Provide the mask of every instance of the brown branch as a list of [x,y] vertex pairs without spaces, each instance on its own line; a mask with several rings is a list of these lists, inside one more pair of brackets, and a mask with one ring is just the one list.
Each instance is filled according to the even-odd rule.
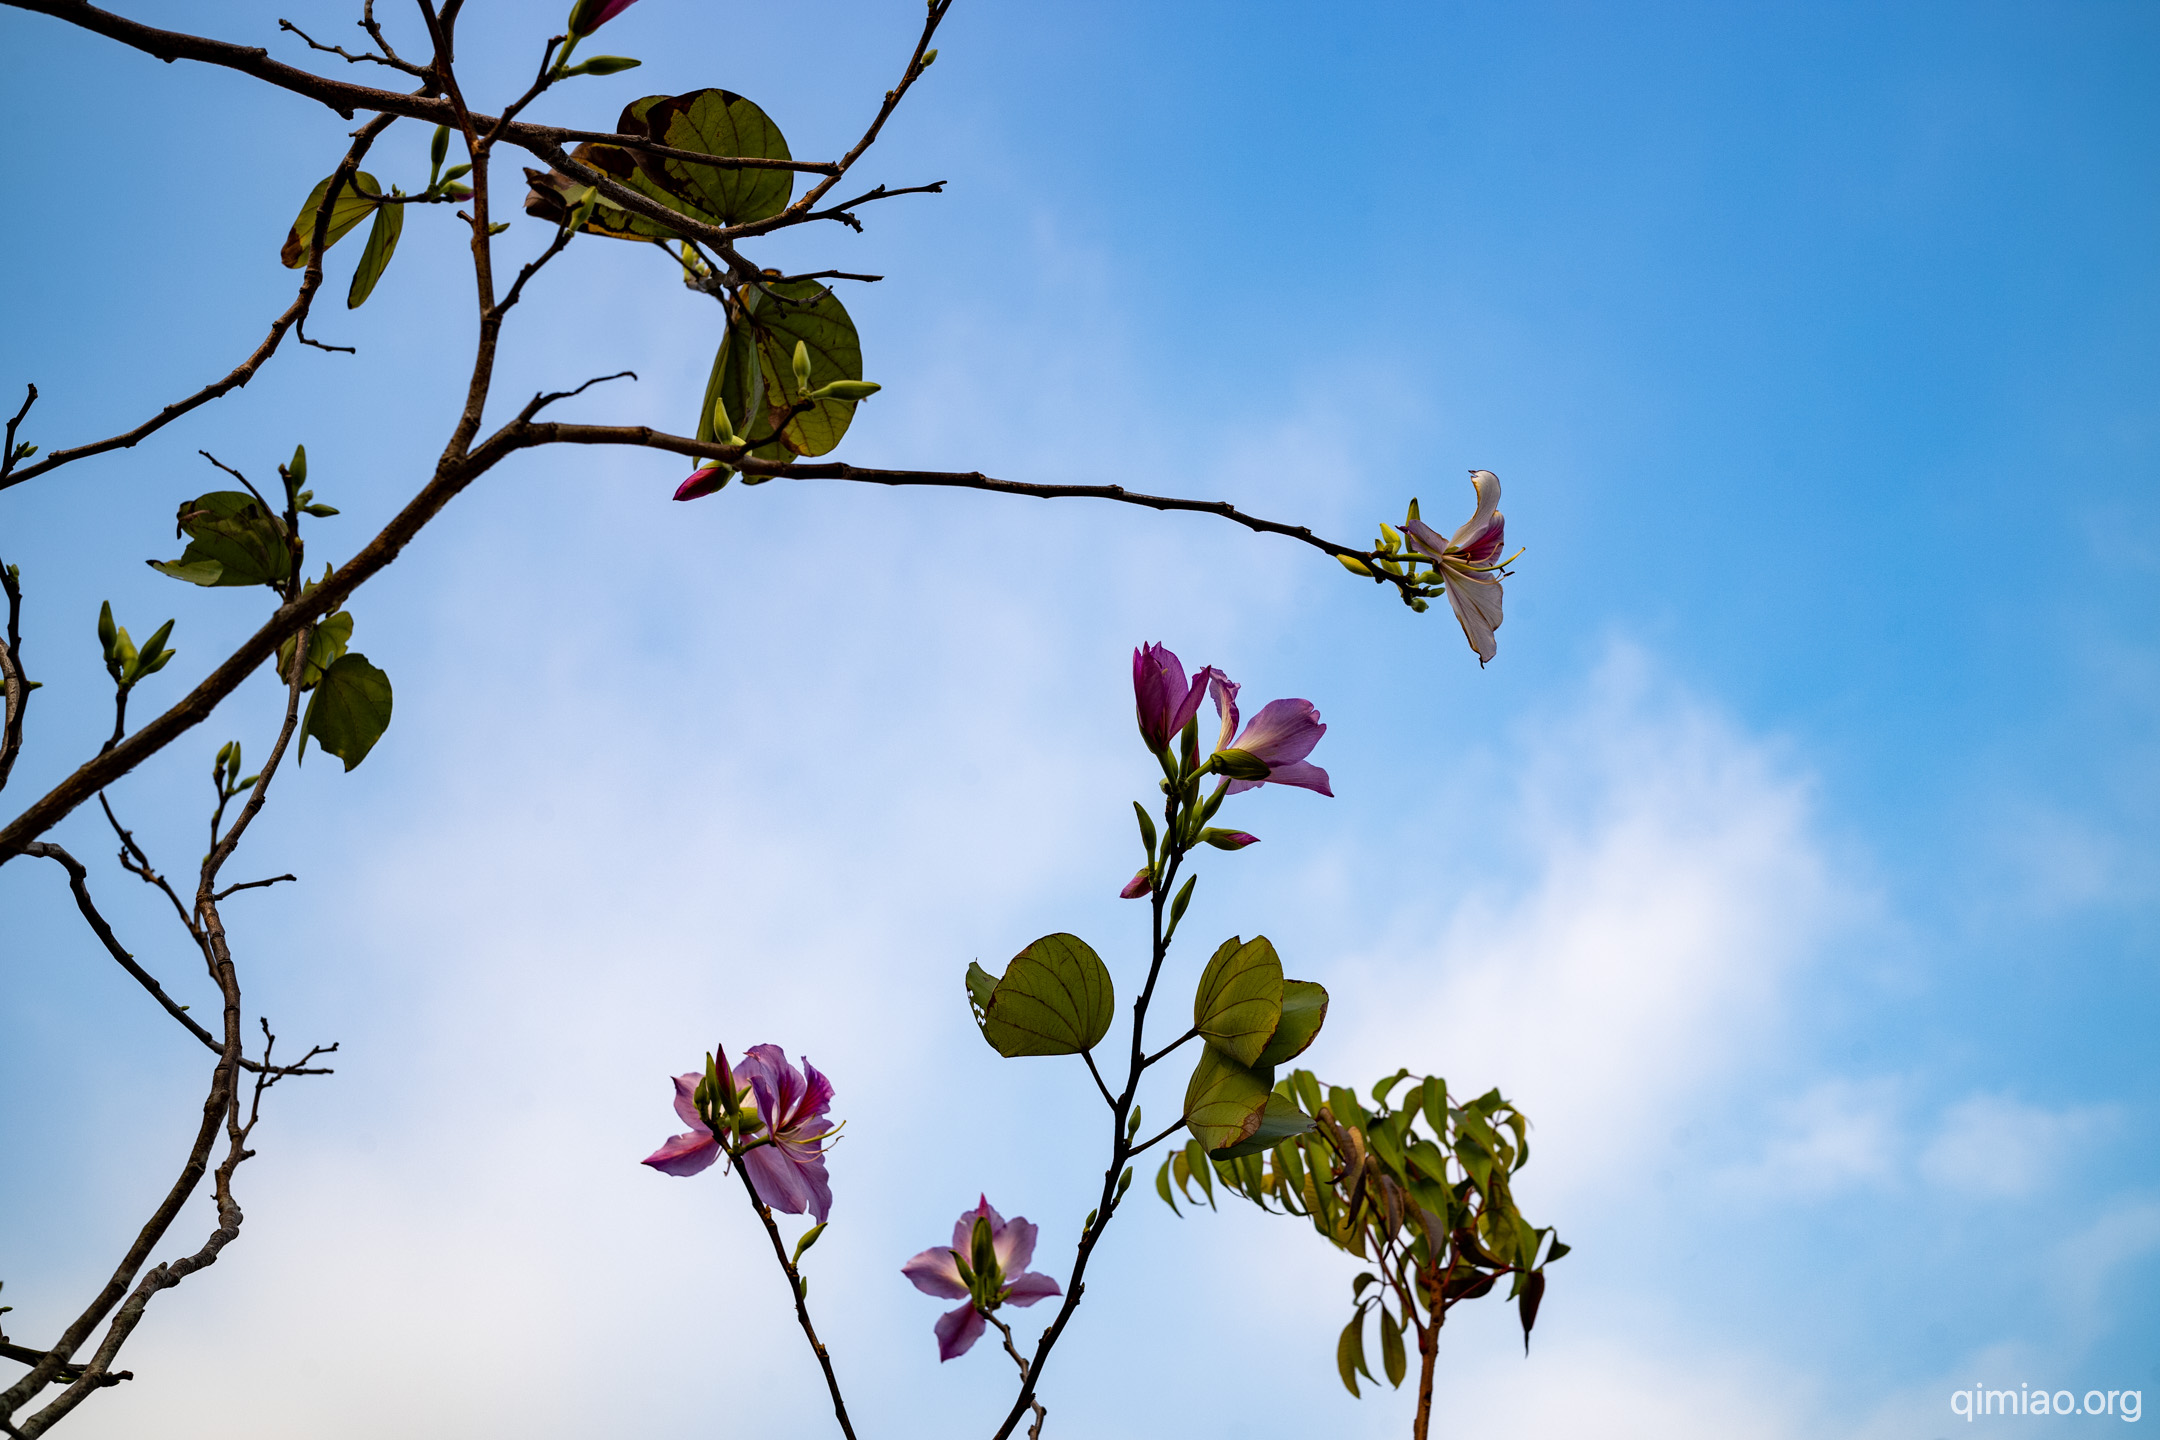
[[[273,323],[267,336],[249,356],[225,376],[189,396],[171,404],[135,428],[100,441],[56,451],[24,469],[0,475],[0,490],[21,484],[75,460],[133,446],[181,416],[248,383],[279,346],[286,332],[302,323],[322,282],[321,243],[336,192],[334,188],[326,197],[318,216],[316,243],[294,302]],[[348,178],[356,169],[375,139],[392,122],[393,116],[379,116],[360,129],[337,173]],[[339,349],[307,340],[302,332],[302,342],[325,349]],[[15,427],[9,426],[9,452]]]
[[746,1167],[736,1155],[734,1167],[753,1208],[763,1224],[778,1262],[788,1282],[798,1321],[823,1371],[838,1423],[846,1440],[855,1440],[855,1434],[827,1349],[819,1339],[807,1309],[806,1287],[794,1262],[789,1259],[781,1236],[770,1209],[758,1194]]
[[[87,869],[60,845],[38,842],[25,847],[25,855],[52,859],[67,871],[71,891],[87,923],[108,952],[169,1014],[213,1052],[221,1050],[221,1043],[180,1006],[122,945],[110,925],[99,912],[87,887]],[[229,887],[214,898],[220,899],[236,890],[258,887],[296,878],[288,875]],[[334,1074],[329,1068],[301,1069],[289,1067],[279,1073],[306,1074]],[[241,1065],[250,1071],[260,1069],[258,1063],[242,1058]],[[329,1053],[337,1050],[337,1045],[318,1047],[317,1053]]]
[[[1030,1366],[1017,1350],[1010,1327],[990,1311],[980,1311],[984,1319],[997,1328],[1002,1337],[1005,1350],[1016,1364],[1024,1386],[1030,1376]],[[1038,1398],[1032,1398],[1031,1402],[1035,1417],[1029,1429],[1029,1440],[1038,1440],[1047,1414],[1046,1408]]]
[[[18,576],[4,562],[0,562],[0,591],[5,593],[8,610],[4,639],[0,639],[0,691],[4,691],[4,720],[0,720],[0,788],[4,788],[23,744],[25,712],[31,686],[20,665],[20,618],[22,594]],[[13,424],[8,427],[8,443],[12,449]],[[31,386],[31,399],[35,399],[35,389]],[[30,402],[26,400],[23,409],[27,411]]]
[[338,46],[326,45],[316,41],[303,30],[287,19],[280,18],[279,29],[299,36],[312,50],[336,55],[346,60],[348,64],[373,63],[395,69],[416,78],[424,78],[427,73],[424,69],[390,55],[378,55],[366,53],[353,54]]
[[[1373,550],[1342,545],[1315,535],[1308,526],[1292,526],[1241,511],[1231,503],[1152,495],[1111,484],[1045,484],[997,479],[978,472],[909,471],[856,466],[838,462],[799,462],[791,465],[752,457],[748,452],[756,446],[727,446],[672,434],[644,426],[598,426],[557,422],[513,421],[475,451],[476,456],[546,444],[627,445],[725,461],[747,475],[807,480],[828,479],[899,487],[916,486],[965,489],[1032,498],[1085,498],[1106,500],[1163,511],[1198,513],[1225,519],[1259,533],[1279,535],[1310,546],[1330,556],[1346,556],[1369,563],[1381,557]],[[1408,581],[1376,571],[1380,579],[1408,592]]]

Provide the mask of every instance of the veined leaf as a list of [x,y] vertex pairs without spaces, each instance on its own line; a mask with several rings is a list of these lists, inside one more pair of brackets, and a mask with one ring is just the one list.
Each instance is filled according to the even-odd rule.
[[[648,106],[639,117],[649,138],[675,149],[733,158],[792,159],[784,136],[762,109],[743,97],[722,89],[708,88],[666,98]],[[722,167],[640,153],[636,161],[657,187],[728,225],[769,218],[786,208],[792,197],[794,172],[779,169]]]
[[1271,1075],[1246,1067],[1211,1043],[1205,1043],[1189,1083],[1184,1112],[1192,1133],[1204,1151],[1226,1149],[1252,1137],[1259,1129],[1271,1096]]
[[[756,356],[761,395],[754,414],[736,416],[736,427],[747,437],[760,441],[757,456],[787,462],[797,455],[814,456],[828,453],[839,444],[851,423],[857,401],[828,398],[817,400],[782,426],[780,421],[806,394],[839,380],[861,381],[863,366],[859,337],[851,317],[832,290],[813,280],[746,288],[742,293],[744,318]],[[807,391],[798,381],[792,365],[797,344],[801,342],[811,363]]]
[[1215,1159],[1230,1160],[1273,1149],[1287,1139],[1314,1130],[1315,1121],[1282,1096],[1271,1093],[1268,1097],[1257,1129],[1245,1139],[1210,1152]]
[[1257,1064],[1281,1020],[1284,985],[1280,962],[1271,943],[1264,936],[1247,943],[1234,936],[1218,948],[1201,975],[1194,999],[1194,1028],[1212,1045],[1244,1067]]
[[1112,1021],[1115,1001],[1112,979],[1096,952],[1076,936],[1060,933],[1039,938],[1014,958],[986,1001],[981,1026],[985,1039],[1004,1056],[1076,1054],[1093,1048],[1104,1037]]
[[1275,1031],[1255,1063],[1262,1067],[1279,1066],[1302,1054],[1318,1035],[1327,1015],[1329,1000],[1327,991],[1316,982],[1285,979],[1283,985],[1280,1019]]
[[190,541],[178,561],[149,563],[169,576],[203,586],[237,586],[279,583],[291,573],[292,556],[282,519],[268,512],[252,494],[226,491],[208,493],[178,507],[177,530]]

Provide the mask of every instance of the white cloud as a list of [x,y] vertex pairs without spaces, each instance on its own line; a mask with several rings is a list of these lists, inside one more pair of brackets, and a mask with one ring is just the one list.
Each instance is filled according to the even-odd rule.
[[1976,1095],[1949,1107],[1937,1132],[1921,1152],[1917,1167],[1926,1178],[1942,1187],[1971,1195],[2010,1197],[2030,1195],[2045,1186],[2065,1181],[2081,1164],[2091,1143],[2107,1134],[2116,1116],[2111,1109],[2097,1107],[2050,1110],[2000,1095]]

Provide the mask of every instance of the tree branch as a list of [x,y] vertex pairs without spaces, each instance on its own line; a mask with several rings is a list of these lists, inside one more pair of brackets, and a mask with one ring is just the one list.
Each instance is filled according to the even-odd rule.
[[857,1440],[827,1349],[819,1339],[807,1310],[806,1287],[794,1262],[789,1259],[781,1236],[770,1209],[758,1194],[740,1155],[736,1153],[734,1167],[753,1208],[764,1226],[776,1258],[788,1282],[798,1321],[821,1367],[829,1391],[837,1421],[846,1440]]

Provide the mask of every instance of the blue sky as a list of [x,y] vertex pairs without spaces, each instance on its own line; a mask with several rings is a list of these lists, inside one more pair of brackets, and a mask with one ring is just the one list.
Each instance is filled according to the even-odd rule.
[[[807,1051],[839,1086],[834,1225],[811,1259],[814,1298],[867,1434],[987,1433],[1010,1379],[990,1352],[936,1365],[930,1302],[896,1273],[980,1192],[1044,1225],[1043,1266],[1061,1276],[1100,1161],[1085,1075],[1059,1061],[1001,1062],[970,1032],[958,976],[1054,929],[1087,935],[1129,985],[1142,917],[1115,900],[1152,763],[1131,735],[1126,654],[1146,639],[1323,710],[1337,799],[1262,791],[1235,817],[1266,843],[1207,865],[1193,919],[1204,935],[1264,933],[1337,998],[1315,1067],[1365,1082],[1402,1065],[1508,1091],[1540,1126],[1518,1196],[1571,1240],[1525,1360],[1508,1313],[1462,1313],[1441,1354],[1459,1436],[1924,1437],[1950,1433],[1949,1392],[1976,1383],[2160,1391],[2159,1060],[2159,615],[2160,16],[2139,5],[1664,5],[1028,6],[961,1],[935,67],[863,174],[950,189],[760,253],[890,276],[848,296],[876,380],[843,458],[1220,497],[1354,541],[1417,494],[1432,518],[1467,513],[1469,467],[1499,471],[1519,564],[1497,661],[1481,673],[1446,615],[1412,616],[1304,551],[1211,522],[1096,506],[778,484],[673,506],[674,462],[607,452],[531,456],[489,475],[357,602],[357,644],[396,680],[397,723],[365,767],[290,775],[238,866],[301,875],[236,918],[251,993],[289,1041],[342,1040],[339,1076],[279,1091],[241,1185],[248,1230],[216,1269],[159,1300],[128,1356],[138,1377],[72,1421],[85,1435],[698,1434],[763,1421],[817,1433],[815,1376],[729,1195],[634,1164],[673,1127],[664,1081],[718,1038]],[[290,296],[275,247],[348,125],[232,78],[122,54],[41,17],[0,12],[0,93],[19,196],[0,381],[43,391],[27,437],[54,446],[120,429],[233,364]],[[151,443],[0,495],[0,554],[24,567],[37,698],[13,808],[93,749],[107,700],[91,633],[102,598],[139,634],[174,614],[179,658],[136,703],[164,703],[254,622],[246,599],[162,580],[172,504],[208,486],[196,446],[258,473],[307,442],[331,554],[348,555],[422,480],[454,410],[471,293],[448,221],[417,215],[376,298],[313,327],[359,357],[297,351]],[[173,1167],[204,1064],[82,934],[55,869],[4,868],[0,1258],[12,1335],[35,1342],[115,1253]],[[1050,1434],[1403,1434],[1409,1398],[1343,1394],[1331,1363],[1354,1266],[1290,1223],[1237,1213],[1176,1220],[1150,1202],[1124,1214],[1049,1382]],[[545,118],[597,125],[633,96],[718,83],[758,99],[806,156],[843,147],[906,50],[912,6],[820,6],[811,58],[795,11],[644,0],[604,34],[645,68],[567,91]],[[717,320],[647,254],[578,243],[519,317],[503,397],[635,368],[573,413],[689,429]],[[169,868],[196,853],[210,753],[230,735],[266,752],[277,697],[258,685],[113,796]],[[132,946],[201,1005],[211,992],[84,815],[62,827]],[[301,55],[274,18],[345,31],[345,7],[305,0],[291,13],[175,3],[132,13]],[[537,25],[478,7],[464,45],[479,96],[521,87]],[[424,176],[425,130],[395,128],[370,161],[386,182]]]

